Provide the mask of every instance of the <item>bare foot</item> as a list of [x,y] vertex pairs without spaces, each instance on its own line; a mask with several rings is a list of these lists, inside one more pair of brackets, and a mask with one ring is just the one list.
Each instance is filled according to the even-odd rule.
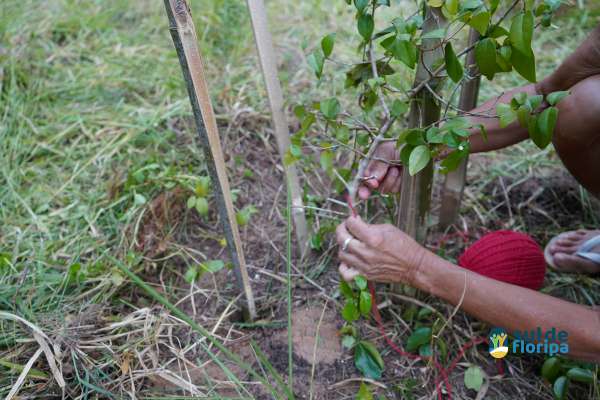
[[[560,235],[548,245],[547,252],[551,256],[553,265],[559,270],[565,272],[573,272],[591,274],[600,273],[600,265],[590,260],[575,254],[583,243],[592,238],[600,235],[600,230],[578,230],[576,231],[566,232]],[[593,248],[589,251],[600,254],[600,245]]]

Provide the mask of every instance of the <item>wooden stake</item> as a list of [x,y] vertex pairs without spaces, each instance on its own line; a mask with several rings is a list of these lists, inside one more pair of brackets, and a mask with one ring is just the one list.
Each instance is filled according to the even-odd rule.
[[[429,210],[433,175],[433,164],[431,161],[423,170],[414,176],[410,176],[407,168],[404,168],[402,179],[401,192],[397,224],[400,229],[421,243],[425,240],[427,229],[427,219]],[[411,104],[409,119],[409,127],[413,128],[426,126],[439,120],[440,112],[440,106],[433,95],[427,88],[423,87],[415,95]],[[414,85],[416,87],[431,77],[432,65],[438,60],[443,58],[443,50],[439,39],[424,39],[420,53],[420,60],[417,68]],[[427,7],[425,21],[423,25],[423,34],[444,27],[446,21],[439,8]],[[440,79],[431,79],[428,84],[431,89],[435,91]]]
[[[449,225],[453,224],[458,216],[465,184],[468,158],[465,158],[461,163],[456,170],[448,173],[445,177],[439,219],[439,226],[440,230],[445,230]],[[478,96],[481,76],[464,80],[462,86],[459,101],[459,109],[466,111],[471,110],[476,107]],[[474,51],[472,49],[466,56],[467,73],[469,77],[475,76],[478,70],[476,64]],[[475,29],[471,28],[469,35],[468,46],[472,45],[479,40],[480,35]]]
[[226,169],[217,126],[204,74],[204,69],[200,53],[197,44],[196,32],[188,5],[185,0],[164,0],[165,6],[169,20],[171,34],[179,59],[191,104],[198,134],[205,156],[209,173],[212,181],[217,187],[215,194],[229,252],[240,291],[244,293],[246,301],[242,305],[246,320],[255,320],[256,312],[253,294],[246,267],[242,246],[236,221]]
[[[271,35],[268,28],[267,16],[263,0],[246,0],[250,13],[254,35],[272,115],[272,122],[280,156],[282,161],[286,152],[290,146],[289,130],[283,107],[284,103],[280,83],[277,72],[275,53]],[[308,238],[307,226],[302,199],[302,192],[296,168],[294,165],[284,166],[288,186],[289,185],[292,204],[292,217],[294,222],[296,239],[301,257],[307,248]]]

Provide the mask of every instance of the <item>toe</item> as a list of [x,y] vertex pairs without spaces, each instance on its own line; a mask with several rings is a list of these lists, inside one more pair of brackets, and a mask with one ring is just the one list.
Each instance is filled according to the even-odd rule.
[[570,245],[563,245],[557,244],[550,249],[550,253],[554,255],[554,254],[559,253],[572,254],[577,250],[577,246],[569,244]]
[[558,268],[565,272],[573,272],[590,274],[594,274],[600,272],[600,266],[588,260],[578,256],[570,254],[562,253],[557,253],[553,255],[554,263]]

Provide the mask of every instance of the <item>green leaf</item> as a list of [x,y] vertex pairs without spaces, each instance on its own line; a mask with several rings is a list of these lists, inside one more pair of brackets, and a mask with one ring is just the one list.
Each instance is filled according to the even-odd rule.
[[359,319],[360,315],[359,311],[354,300],[351,300],[347,301],[342,311],[342,315],[343,319],[349,322],[351,322],[355,321]]
[[446,32],[447,31],[443,28],[440,28],[433,30],[423,34],[420,39],[441,39],[445,38]]
[[408,166],[409,166],[409,175],[413,176],[427,166],[431,158],[430,149],[425,145],[420,145],[415,147],[410,154]]
[[339,127],[335,129],[335,135],[336,139],[342,143],[346,144],[349,142],[350,138],[350,132],[347,126],[340,126]]
[[531,111],[530,107],[526,105],[522,105],[516,110],[518,120],[520,125],[525,128],[528,126],[528,122]]
[[361,313],[364,317],[368,317],[370,313],[372,304],[372,299],[371,295],[368,291],[364,290],[360,292],[359,303],[359,308]]
[[430,342],[432,333],[432,329],[429,327],[422,327],[415,330],[409,337],[407,341],[406,348],[407,351],[412,352],[416,351],[421,345],[425,344]]
[[458,145],[463,147],[458,149],[450,153],[441,163],[442,170],[440,171],[443,173],[447,173],[455,170],[466,157],[469,153],[470,149],[469,142],[462,142]]
[[351,300],[355,298],[354,292],[349,284],[345,281],[341,280],[340,283],[340,291],[344,297],[348,300]]
[[499,69],[503,72],[509,72],[512,70],[511,57],[512,51],[511,47],[507,45],[503,45],[496,54],[496,62]]
[[285,166],[289,166],[299,160],[299,158],[294,156],[291,152],[289,148],[284,155],[283,159],[283,163]]
[[324,117],[329,120],[333,120],[336,118],[340,111],[341,106],[337,98],[334,97],[320,102],[320,110]]
[[518,73],[526,79],[532,82],[536,82],[535,61],[535,57],[531,47],[531,43],[534,25],[534,15],[530,12],[523,12],[514,16],[511,23],[509,39],[512,47],[511,62]]
[[359,342],[355,347],[354,360],[356,368],[366,377],[368,378],[377,380],[381,378],[383,368],[377,363],[369,352],[366,348],[363,342]]
[[236,213],[236,220],[238,224],[238,225],[243,226],[247,225],[252,215],[256,213],[257,211],[256,207],[253,206],[253,205],[249,205],[240,210]]
[[295,157],[300,157],[302,154],[302,149],[299,145],[295,144],[291,144],[289,148],[290,153]]
[[200,264],[201,268],[206,272],[215,273],[221,270],[225,267],[225,263],[221,260],[219,259],[215,259],[217,260],[209,260],[204,262]]
[[368,387],[364,382],[361,382],[359,389],[356,396],[356,400],[373,400],[373,396]]
[[485,38],[478,42],[475,48],[475,55],[476,63],[480,71],[488,80],[492,80],[495,73],[497,69],[496,58],[496,43],[494,39],[489,38]]
[[206,197],[209,195],[210,191],[210,178],[207,176],[201,176],[200,178],[199,176],[199,181],[195,188],[195,194],[200,197]]
[[324,36],[321,41],[321,47],[325,58],[328,58],[331,54],[333,50],[335,42],[336,34],[337,33],[331,33],[331,34]]
[[462,1],[461,2],[461,10],[473,10],[478,8],[482,6],[482,4],[483,4],[481,0],[464,0]]
[[407,144],[402,147],[400,154],[400,159],[403,165],[408,165],[409,161],[410,155],[415,146],[409,145],[411,144]]
[[445,47],[444,57],[445,61],[446,69],[451,79],[456,83],[457,83],[462,79],[463,75],[463,67],[456,55],[454,51],[450,42],[448,42]]
[[357,10],[362,13],[362,12],[369,3],[369,0],[354,0],[354,4]]
[[198,197],[200,198],[196,198],[195,205],[195,209],[197,210],[198,214],[202,216],[206,216],[208,214],[209,208],[208,202],[206,198],[202,197]]
[[428,0],[427,3],[430,7],[438,8],[443,6],[442,5],[444,4],[444,0]]
[[320,52],[315,51],[310,54],[309,54],[307,58],[307,62],[312,70],[315,74],[318,79],[322,77],[324,61],[324,57],[322,53]]
[[556,91],[558,92],[553,92],[547,95],[546,97],[546,101],[552,106],[554,106],[570,94],[570,92],[568,91]]
[[548,382],[553,383],[560,374],[562,369],[561,362],[558,357],[551,357],[546,359],[542,367],[541,372],[542,377],[546,379]]
[[354,281],[359,289],[361,290],[365,290],[367,287],[367,281],[365,277],[361,275],[359,275],[354,278]]
[[185,281],[191,284],[192,283],[195,281],[198,275],[198,271],[196,267],[194,266],[188,268],[185,273],[184,276]]
[[482,35],[486,35],[485,34],[488,28],[491,16],[489,12],[483,9],[481,9],[474,13],[470,19],[468,24],[476,30]]
[[510,32],[501,26],[497,25],[494,25],[492,29],[490,31],[488,35],[489,37],[493,38],[497,38],[510,35]]
[[349,349],[350,348],[352,348],[356,342],[356,339],[351,335],[344,335],[342,339],[342,346]]
[[358,19],[357,26],[359,34],[363,37],[364,40],[368,40],[370,39],[374,29],[374,21],[372,15],[368,14],[361,14]]
[[423,357],[431,357],[433,354],[433,352],[430,344],[428,342],[427,344],[420,346],[418,351],[420,356]]
[[555,399],[560,400],[564,400],[566,397],[566,395],[568,387],[568,380],[566,376],[559,376],[555,381],[553,385],[553,392]]
[[382,47],[389,51],[394,57],[396,59],[402,62],[410,68],[414,69],[417,59],[417,47],[412,41],[408,40],[402,40],[399,35],[387,38],[381,42]]
[[408,104],[405,102],[398,99],[396,99],[392,104],[390,111],[391,115],[396,118],[398,118],[404,115],[408,109]]
[[520,75],[526,79],[531,82],[536,82],[536,76],[535,57],[533,51],[530,50],[527,54],[522,53],[514,48],[512,48],[510,60],[513,67]]
[[360,341],[360,344],[363,346],[370,356],[377,364],[381,369],[382,371],[384,368],[384,362],[380,354],[377,349],[371,342],[365,341]]
[[459,1],[457,0],[446,0],[444,5],[449,14],[453,16],[453,15],[457,14],[459,6]]
[[506,127],[510,124],[517,119],[517,115],[515,111],[511,107],[510,105],[503,103],[497,104],[496,111],[498,116],[500,120],[500,127],[502,128]]
[[541,137],[532,138],[535,144],[542,149],[544,148],[551,142],[555,127],[558,115],[558,109],[555,107],[549,107],[540,114],[537,119],[537,126]]
[[428,129],[426,133],[426,139],[428,143],[435,144],[443,143],[445,134],[444,133],[440,128],[433,126]]
[[570,379],[574,381],[586,383],[592,383],[594,380],[594,374],[591,370],[576,367],[568,370],[566,376]]
[[534,15],[530,12],[523,12],[514,16],[511,23],[509,39],[512,47],[522,54],[527,54],[531,53],[531,46],[534,24]]
[[471,126],[471,122],[467,119],[464,117],[454,117],[446,122],[442,127],[443,130],[450,130],[460,128],[470,128]]
[[479,391],[484,381],[483,372],[479,366],[471,366],[465,371],[464,380],[465,386],[470,389],[474,390]]
[[329,175],[327,176],[332,176],[333,172],[333,160],[334,156],[333,152],[332,152],[328,150],[325,150],[321,152],[320,159],[320,165],[323,170]]
[[543,96],[541,95],[536,95],[532,96],[529,96],[527,99],[526,104],[528,104],[530,106],[531,110],[536,110],[541,104],[543,100]]

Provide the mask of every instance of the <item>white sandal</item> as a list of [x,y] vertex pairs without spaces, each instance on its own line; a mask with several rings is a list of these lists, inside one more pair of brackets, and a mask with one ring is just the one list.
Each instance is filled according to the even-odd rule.
[[[600,245],[600,234],[599,234],[589,239],[582,243],[574,254],[575,255],[586,259],[592,262],[600,267],[600,253],[592,252],[593,248]],[[548,266],[558,271],[569,272],[563,268],[559,267],[554,264],[553,256],[550,252],[550,247],[562,236],[571,232],[565,232],[555,237],[547,244],[545,248],[544,253],[545,260]]]

